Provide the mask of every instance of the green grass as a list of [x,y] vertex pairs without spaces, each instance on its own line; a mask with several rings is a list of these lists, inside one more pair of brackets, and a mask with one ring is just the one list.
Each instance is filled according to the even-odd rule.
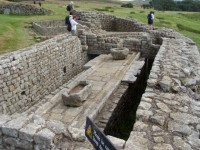
[[[31,39],[27,32],[27,30],[23,27],[25,26],[33,21],[40,20],[55,20],[64,19],[67,13],[65,8],[68,2],[61,0],[48,0],[50,1],[45,1],[42,7],[50,10],[54,13],[47,15],[28,16],[14,15],[4,15],[0,14],[0,21],[1,19],[0,28],[0,54],[5,53],[26,47],[30,45],[35,43],[34,39]],[[200,17],[200,13],[182,12],[173,12],[155,11],[155,27],[165,27],[174,29],[179,32],[192,39],[197,45],[200,49]],[[123,8],[120,3],[114,0],[110,2],[106,2],[106,0],[97,1],[89,0],[80,1],[76,0],[75,3],[75,8],[79,10],[100,10],[107,13],[122,17],[130,17],[142,22],[146,24],[147,22],[147,15],[151,10],[139,8],[140,7],[134,8]],[[0,0],[1,3],[4,0]],[[28,3],[33,3],[31,2],[25,2]]]

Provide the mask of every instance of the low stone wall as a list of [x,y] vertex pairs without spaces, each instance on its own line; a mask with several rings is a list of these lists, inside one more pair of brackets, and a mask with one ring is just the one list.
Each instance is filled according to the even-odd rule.
[[106,32],[108,33],[102,32],[102,34],[100,30],[99,29],[99,33],[91,33],[89,32],[78,36],[82,42],[81,43],[86,46],[88,50],[88,54],[106,54],[110,53],[110,49],[112,48],[123,47],[127,47],[130,51],[134,52],[132,51],[142,52],[143,57],[150,57],[148,58],[155,57],[155,56],[159,48],[160,44],[154,44],[152,43],[152,39],[150,39],[150,35],[148,33],[140,32]]
[[200,117],[200,81],[200,71],[199,73],[200,55],[198,49],[191,40],[175,32],[166,32],[163,29],[159,34],[163,36],[171,36],[171,38],[163,38],[163,42],[155,59],[147,83],[147,87],[136,112],[137,116],[137,120],[131,133],[129,138],[126,143],[125,150],[140,149],[200,149],[199,129],[200,130],[199,124],[200,122],[199,115]]
[[14,3],[10,3],[8,4],[4,4],[0,5],[0,14],[11,14],[26,15],[44,15],[50,13],[50,11],[43,8],[40,8],[33,5],[22,4]]
[[138,21],[133,19],[127,18],[126,19],[118,17],[111,15],[106,14],[101,12],[97,12],[93,11],[94,12],[86,11],[76,11],[76,14],[81,21],[90,22],[89,26],[90,28],[99,30],[100,29],[108,31],[123,32],[140,32],[147,31],[147,26],[142,23],[138,22]]
[[138,20],[128,18],[124,18],[116,17],[114,21],[115,27],[116,28],[114,28],[116,32],[143,32],[147,31],[147,26],[142,23],[137,21]]
[[38,101],[46,95],[49,94],[55,90],[77,74],[82,71],[82,67],[87,61],[87,51],[83,52],[80,41],[77,37],[64,34],[43,42],[24,49],[19,50],[15,52],[0,56],[0,113],[8,114],[12,114],[23,108],[29,107],[30,106]]
[[57,20],[59,21],[53,20],[55,21],[43,21],[33,22],[32,24],[34,29],[41,34],[47,36],[54,36],[59,34],[63,34],[68,32],[67,27],[65,24],[65,21],[63,20]]

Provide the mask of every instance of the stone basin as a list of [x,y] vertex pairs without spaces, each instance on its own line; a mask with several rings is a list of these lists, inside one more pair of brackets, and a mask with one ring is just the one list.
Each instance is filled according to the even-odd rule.
[[62,98],[64,105],[68,106],[77,107],[81,106],[88,96],[91,91],[91,84],[89,82],[85,81],[80,81],[80,82],[71,88],[72,89],[67,90],[63,93],[62,94]]
[[121,47],[123,48],[111,48],[110,52],[114,60],[121,60],[126,59],[126,58],[129,53],[129,49],[125,47]]

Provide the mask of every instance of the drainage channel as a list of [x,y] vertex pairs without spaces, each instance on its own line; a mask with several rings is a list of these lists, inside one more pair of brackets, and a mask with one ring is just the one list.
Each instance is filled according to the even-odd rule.
[[136,118],[136,111],[141,99],[142,95],[145,91],[149,74],[154,60],[152,59],[145,59],[145,63],[141,71],[141,73],[137,76],[137,80],[132,84],[121,84],[118,88],[109,99],[106,104],[105,106],[95,120],[95,122],[100,129],[107,135],[109,135],[122,139],[127,140],[129,137],[131,131],[132,131]]

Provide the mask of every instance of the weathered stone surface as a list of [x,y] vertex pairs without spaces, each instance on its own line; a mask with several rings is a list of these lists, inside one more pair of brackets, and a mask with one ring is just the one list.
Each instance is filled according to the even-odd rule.
[[1,114],[0,117],[0,126],[1,126],[8,121],[11,120],[11,117],[8,115]]
[[8,136],[14,137],[18,137],[18,131],[27,123],[29,119],[26,117],[19,117],[17,118],[12,120],[8,122],[2,126],[2,130],[3,134],[7,135]]
[[148,86],[152,87],[156,85],[157,84],[157,80],[155,79],[148,79],[147,84]]
[[143,101],[151,103],[152,101],[152,99],[147,97],[143,97],[143,95],[141,101]]
[[82,129],[72,128],[74,127],[69,127],[68,130],[74,140],[77,141],[82,142],[86,140],[85,133],[86,132]]
[[191,134],[192,130],[190,129],[191,128],[186,125],[181,123],[171,122],[171,120],[168,124],[168,130],[172,132],[176,132],[182,134],[183,136],[187,136]]
[[125,145],[125,148],[123,149],[127,150],[131,150],[135,149],[138,150],[136,149],[140,150],[138,149],[144,150],[148,150],[148,140],[149,139],[145,138],[146,133],[144,132],[131,132],[130,136]]
[[47,14],[49,11],[43,8],[39,8],[32,5],[27,5],[21,4],[11,3],[9,4],[5,4],[0,7],[0,12],[4,14],[16,14],[27,15],[42,14]]
[[172,118],[176,121],[186,124],[192,123],[191,124],[195,123],[199,123],[200,119],[198,117],[190,115],[190,114],[178,112],[179,113],[171,113],[170,116]]
[[152,127],[152,131],[157,132],[158,132],[162,131],[160,127],[153,125]]
[[159,108],[163,111],[168,113],[171,112],[171,111],[167,105],[163,103],[160,103],[160,102],[156,104],[158,107]]
[[147,130],[148,126],[148,125],[140,121],[136,121],[133,128],[133,131],[140,131]]
[[45,123],[44,117],[43,119],[41,116],[37,115],[33,115],[33,117],[32,118],[34,123],[38,125],[44,125]]
[[136,113],[139,119],[142,118],[140,119],[148,120],[151,115],[152,117],[153,113],[151,111],[143,110],[139,110],[141,109],[137,110],[137,113]]
[[122,48],[111,48],[110,52],[114,60],[121,60],[126,58],[129,52],[129,49],[124,47]]
[[164,76],[160,82],[159,83],[159,84],[164,92],[166,92],[170,91],[171,86],[172,82],[171,78],[168,76]]
[[123,149],[125,144],[125,140],[120,139],[109,135],[107,135],[108,139],[112,142],[117,149]]
[[53,139],[54,141],[55,134],[53,132],[46,128],[43,129],[34,135],[34,142],[38,144],[48,145],[52,145]]
[[[64,105],[71,106],[80,106],[84,103],[83,102],[87,100],[87,98],[91,91],[91,85],[92,87],[91,83],[90,83],[86,81],[81,81],[77,83],[78,84],[74,86],[70,89],[66,91],[62,94],[62,98]],[[74,93],[75,92],[71,93],[70,93],[73,88],[77,87],[75,86],[79,86],[82,85],[84,86],[83,89],[79,90],[81,91],[77,91]]]
[[182,138],[175,136],[174,139],[174,143],[173,143],[176,148],[179,149],[188,150],[192,150],[191,146],[185,142]]
[[65,132],[66,132],[66,128],[64,124],[62,122],[55,120],[49,120],[49,122],[48,120],[46,124],[47,128],[48,128],[54,132],[56,134],[61,134]]
[[164,143],[164,139],[161,137],[154,137],[155,144],[156,143]]
[[193,146],[197,148],[198,150],[200,147],[200,141],[199,136],[199,132],[191,132],[193,133],[189,136],[187,138],[188,143]]
[[33,139],[34,135],[36,132],[37,131],[43,127],[41,125],[33,124],[35,123],[31,123],[27,125],[21,129],[20,128],[19,134],[19,138],[26,141],[33,142]]
[[139,107],[142,109],[147,110],[149,110],[151,108],[151,104],[146,102],[141,102]]
[[33,149],[33,143],[23,140],[17,139],[18,138],[9,137],[5,136],[3,139],[3,141],[7,144],[11,145],[15,147],[28,150]]
[[151,116],[150,119],[150,120],[153,124],[157,124],[163,126],[165,121],[165,117],[163,116],[153,115],[155,116]]
[[161,143],[156,144],[153,148],[153,150],[174,150],[172,146],[169,144]]

